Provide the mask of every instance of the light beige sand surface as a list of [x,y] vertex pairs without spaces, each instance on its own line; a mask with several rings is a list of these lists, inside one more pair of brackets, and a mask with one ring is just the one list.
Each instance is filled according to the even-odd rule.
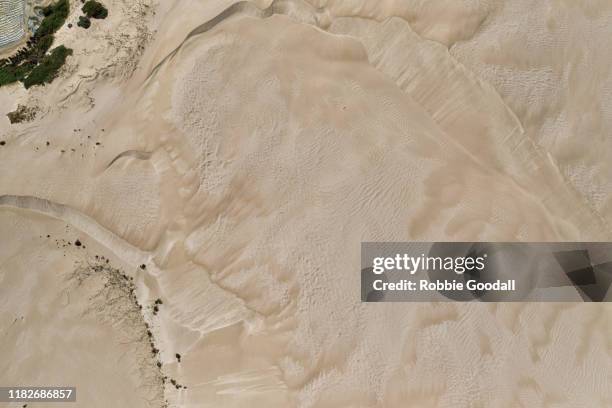
[[[590,89],[604,108],[611,98],[596,82],[607,79],[604,49],[587,43],[584,52],[600,75],[593,77],[586,68],[566,71],[578,54],[531,51],[527,58],[519,45],[523,36],[546,49],[536,31],[519,30],[529,11],[518,2],[279,1],[275,2],[173,1],[158,3],[111,1],[109,19],[92,25],[91,31],[62,29],[57,38],[76,50],[65,71],[51,85],[26,91],[16,86],[0,90],[2,113],[11,111],[20,103],[41,108],[35,121],[16,125],[0,120],[0,216],[0,267],[2,302],[2,360],[12,365],[0,382],[72,380],[84,397],[76,406],[162,406],[203,407],[603,407],[612,405],[612,314],[608,305],[558,304],[361,304],[359,300],[359,250],[361,241],[454,240],[528,241],[611,240],[609,197],[610,128],[603,119],[593,132],[582,131],[591,119],[566,89]],[[112,267],[134,278],[136,300],[142,307],[133,326],[149,324],[159,355],[148,356],[148,338],[122,342],[132,331],[106,302],[89,314],[101,277],[75,287],[73,271],[96,254],[110,259]],[[45,347],[57,347],[61,356],[86,338],[97,338],[78,361],[62,366],[64,371],[34,365]],[[566,27],[597,37],[580,18],[610,23],[604,2],[582,6],[586,17],[560,19]],[[567,82],[549,80],[550,98],[536,91],[542,74],[525,67],[539,63],[557,67]],[[572,113],[574,122],[547,128],[549,101],[559,115]],[[79,234],[88,248],[54,247],[45,235],[70,240]],[[544,1],[544,10],[565,10],[569,2]],[[15,340],[35,334],[41,338],[32,348]],[[497,69],[493,57],[506,59],[507,70]],[[550,43],[574,37],[550,33]],[[129,296],[117,296],[117,302],[132,308]],[[598,146],[577,148],[585,137]],[[486,51],[503,38],[506,43],[494,52]],[[59,342],[59,331],[68,331],[65,342]],[[71,305],[62,302],[69,287]],[[154,300],[164,301],[153,313]]]
[[[3,235],[3,244],[0,250],[3,262],[0,271],[0,295],[2,311],[2,363],[0,381],[4,386],[29,385],[76,386],[78,406],[108,406],[112,400],[114,406],[149,406],[148,401],[159,407],[163,401],[161,376],[152,360],[146,338],[144,322],[139,309],[124,296],[121,288],[112,286],[108,278],[111,264],[100,258],[106,251],[81,231],[64,222],[33,211],[1,207],[0,212],[0,223]],[[74,407],[74,403],[54,404],[50,406]],[[112,265],[121,264],[111,252]],[[72,244],[78,239],[82,240],[82,246],[78,247]],[[90,272],[96,275],[87,277]]]

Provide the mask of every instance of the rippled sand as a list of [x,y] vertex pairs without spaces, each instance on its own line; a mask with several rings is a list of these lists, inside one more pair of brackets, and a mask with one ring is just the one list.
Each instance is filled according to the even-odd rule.
[[[60,79],[42,89],[0,88],[0,105],[7,113],[19,103],[41,108],[35,121],[18,125],[0,124],[0,172],[11,176],[0,178],[0,298],[3,302],[0,332],[6,333],[1,356],[25,362],[0,376],[0,383],[53,381],[78,385],[79,406],[164,406],[205,407],[591,407],[612,405],[612,318],[607,304],[361,304],[359,300],[359,250],[361,241],[519,241],[612,240],[609,103],[608,50],[598,41],[612,25],[607,2],[541,1],[531,15],[523,2],[312,1],[243,2],[178,0],[161,4],[109,2],[110,19],[86,31],[63,28],[57,36],[75,51]],[[35,364],[54,346],[60,355],[87,342],[77,361],[52,368]],[[116,298],[101,290],[114,275],[117,270],[135,285],[134,299],[112,285]],[[73,244],[78,237],[87,248]]]

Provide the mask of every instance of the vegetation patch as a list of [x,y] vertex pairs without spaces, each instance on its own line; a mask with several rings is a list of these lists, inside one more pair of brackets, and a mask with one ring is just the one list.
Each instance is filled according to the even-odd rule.
[[88,17],[84,16],[80,16],[78,22],[77,21],[77,26],[87,29],[91,26],[91,21]]
[[108,15],[108,11],[106,7],[101,3],[95,0],[88,0],[82,8],[82,12],[89,18],[100,19],[105,19]]
[[19,81],[23,82],[26,88],[35,85],[51,82],[72,51],[65,47],[61,46],[54,49],[51,54],[47,54],[54,40],[54,33],[64,24],[69,13],[69,0],[58,0],[57,2],[43,8],[42,12],[44,17],[40,25],[34,34],[28,41],[26,47],[20,50],[14,55],[0,61],[0,86],[9,84]]
[[34,35],[35,39],[37,37],[41,38],[49,35],[53,35],[58,29],[62,27],[69,13],[69,0],[58,0],[57,2],[43,8],[42,11],[44,18]]
[[24,105],[19,104],[16,110],[8,113],[7,116],[11,124],[26,122],[33,120],[36,115],[39,109],[35,107],[28,107]]
[[72,54],[72,50],[61,45],[51,51],[51,53],[45,56],[39,65],[37,65],[23,81],[25,88],[27,89],[35,85],[40,85],[51,82],[56,77],[59,70],[64,64],[67,57]]
[[168,402],[164,398],[163,391],[167,377],[163,375],[159,352],[155,345],[155,340],[152,329],[142,316],[142,306],[138,300],[133,277],[127,275],[121,270],[111,266],[108,259],[103,256],[96,255],[94,259],[89,259],[77,265],[74,271],[67,276],[70,291],[86,286],[91,295],[89,299],[89,309],[84,312],[93,315],[101,322],[118,328],[122,338],[118,340],[123,344],[130,345],[130,351],[136,358],[142,381],[145,386],[153,391],[152,399],[148,401],[152,406],[169,407]]

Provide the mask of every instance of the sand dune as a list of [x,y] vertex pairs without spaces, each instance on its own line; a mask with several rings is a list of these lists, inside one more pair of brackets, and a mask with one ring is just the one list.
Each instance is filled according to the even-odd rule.
[[[109,399],[119,406],[150,406],[147,401],[160,407],[164,400],[161,378],[148,349],[143,318],[139,310],[124,297],[120,288],[108,284],[111,271],[104,260],[94,258],[94,254],[107,253],[104,248],[78,230],[60,221],[25,210],[4,209],[0,210],[0,223],[3,235],[0,295],[3,313],[1,321],[3,362],[0,383],[10,385],[33,385],[76,386],[78,406],[107,406]],[[75,239],[81,239],[86,249],[72,245]],[[90,278],[84,275],[92,268],[98,270]],[[111,255],[113,265],[121,265],[121,261]],[[58,404],[68,406],[74,403]]]
[[[63,28],[59,37],[75,46],[75,55],[60,78],[48,86],[26,92],[16,88],[0,88],[0,104],[8,113],[18,102],[41,107],[35,121],[16,125],[1,123],[0,172],[10,176],[0,178],[0,277],[6,315],[0,324],[10,346],[2,356],[20,353],[30,362],[5,372],[2,382],[63,380],[79,386],[80,406],[109,406],[102,388],[121,406],[225,407],[589,407],[610,405],[610,308],[605,305],[555,304],[363,304],[359,300],[359,253],[361,241],[544,241],[611,240],[604,161],[610,154],[602,148],[582,149],[579,156],[597,163],[590,173],[560,153],[577,143],[573,136],[558,140],[542,134],[530,110],[539,105],[506,83],[521,78],[487,69],[485,46],[496,26],[516,18],[496,2],[293,1],[231,2],[175,1],[149,5],[112,1],[111,18],[93,29],[91,39]],[[33,364],[44,352],[16,339],[33,334],[47,339],[64,354],[87,338],[112,338],[94,341],[83,359],[65,366],[63,373]],[[133,278],[134,298],[121,291],[116,299],[134,320],[124,321],[108,303],[94,303],[97,314],[88,314],[102,280],[123,275]],[[96,255],[110,261],[100,276],[81,266],[95,264]],[[41,297],[46,297],[43,318],[32,311]],[[52,323],[71,334],[62,344]],[[150,355],[146,324],[159,354]],[[600,190],[605,198],[586,193],[586,185]],[[585,73],[577,74],[576,87],[589,81]],[[98,355],[113,356],[113,364],[100,362]],[[78,236],[87,244],[85,249],[72,245]],[[141,25],[121,34],[130,21]],[[123,19],[112,9],[128,8]],[[71,304],[60,303],[69,289]],[[98,363],[107,368],[89,375]]]

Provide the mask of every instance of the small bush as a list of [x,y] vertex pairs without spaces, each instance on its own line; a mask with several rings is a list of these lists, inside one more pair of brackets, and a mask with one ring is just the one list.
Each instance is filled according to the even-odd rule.
[[88,0],[82,8],[82,11],[87,17],[97,19],[105,19],[108,15],[108,11],[104,5],[95,0]]
[[52,50],[51,53],[45,56],[39,65],[36,66],[25,79],[22,80],[25,87],[27,89],[35,85],[40,85],[51,82],[56,77],[59,70],[63,65],[67,57],[72,54],[72,50],[61,45]]
[[77,21],[77,26],[87,29],[91,26],[91,19],[85,16],[80,16],[79,19],[78,23]]

